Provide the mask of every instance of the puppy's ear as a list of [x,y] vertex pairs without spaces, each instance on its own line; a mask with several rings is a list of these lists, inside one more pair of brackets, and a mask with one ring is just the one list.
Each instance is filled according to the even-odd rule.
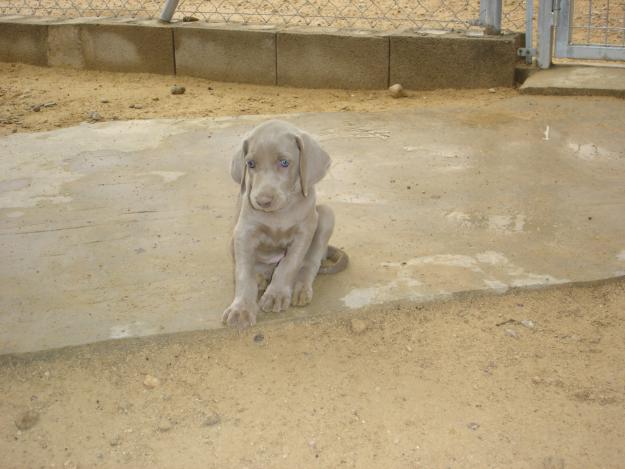
[[247,171],[247,166],[245,163],[245,157],[247,153],[248,149],[248,142],[246,138],[242,144],[241,149],[233,155],[230,166],[230,170],[231,176],[235,182],[241,184],[241,191],[243,192],[245,188],[245,178]]
[[302,194],[307,197],[310,189],[324,177],[331,164],[330,157],[309,134],[302,132],[295,138],[300,151],[299,169],[300,175],[300,182],[302,190]]

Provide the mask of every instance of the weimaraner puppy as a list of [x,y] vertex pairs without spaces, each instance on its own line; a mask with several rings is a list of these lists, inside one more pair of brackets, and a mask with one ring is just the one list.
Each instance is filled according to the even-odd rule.
[[[259,308],[266,312],[280,312],[291,305],[302,306],[310,303],[313,295],[313,281],[318,273],[333,273],[343,270],[347,264],[347,257],[343,251],[328,245],[334,226],[334,214],[328,206],[316,205],[315,185],[324,177],[331,163],[329,156],[310,135],[283,121],[271,120],[256,127],[244,138],[241,148],[231,160],[231,177],[240,185],[239,214],[232,241],[235,264],[235,296],[233,302],[223,313],[223,322],[231,326],[245,327],[255,324]],[[334,263],[329,267],[321,265],[326,259]],[[262,297],[258,300],[259,293],[264,291]]]

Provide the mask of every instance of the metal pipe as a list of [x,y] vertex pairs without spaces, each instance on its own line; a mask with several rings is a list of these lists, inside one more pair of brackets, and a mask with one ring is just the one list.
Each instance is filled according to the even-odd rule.
[[546,69],[550,67],[552,59],[554,13],[552,0],[540,0],[538,16],[538,36],[537,59],[538,66],[543,69]]
[[170,22],[175,12],[179,2],[179,0],[166,0],[159,17],[160,21],[166,22]]
[[[526,0],[526,22],[525,45],[525,49],[531,50],[533,45],[533,8],[534,0]],[[526,57],[526,63],[531,64],[533,58],[531,54]]]
[[496,35],[500,34],[501,30],[502,8],[502,0],[480,0],[480,23],[485,29],[485,34]]

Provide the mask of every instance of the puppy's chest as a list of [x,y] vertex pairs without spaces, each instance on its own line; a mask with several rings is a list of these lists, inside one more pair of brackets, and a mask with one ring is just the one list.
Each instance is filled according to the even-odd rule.
[[284,257],[288,248],[295,238],[296,232],[296,228],[282,229],[277,229],[269,227],[263,227],[258,231],[257,238],[258,245],[256,253],[258,261],[267,264],[276,264]]

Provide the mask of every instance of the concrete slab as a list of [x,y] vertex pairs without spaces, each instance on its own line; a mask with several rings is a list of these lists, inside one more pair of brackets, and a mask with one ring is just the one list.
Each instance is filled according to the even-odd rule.
[[469,37],[453,33],[437,36],[419,35],[404,33],[390,35],[390,83],[402,83],[405,88],[425,90],[451,88],[466,89],[471,88],[510,87],[514,84],[515,68],[518,58],[516,54],[520,35],[513,34],[500,36]]
[[[425,301],[473,290],[503,291],[510,287],[526,287],[605,278],[625,274],[625,116],[621,101],[605,98],[516,97],[485,109],[472,105],[368,114],[337,113],[287,116],[290,121],[316,134],[335,161],[330,173],[319,186],[319,199],[333,207],[338,220],[333,242],[351,254],[351,267],[340,275],[319,277],[313,302],[308,308],[293,308],[279,315],[262,315],[260,320],[284,319],[402,301]],[[239,146],[241,136],[264,118],[260,117],[172,121],[140,121],[101,123],[36,134],[17,134],[0,139],[0,353],[22,352],[109,339],[217,327],[222,310],[230,303],[233,289],[229,242],[238,187],[228,176],[229,157]]]
[[625,97],[625,67],[580,66],[576,65],[557,65],[547,69],[538,71],[529,76],[520,89],[523,94],[554,95],[588,95]]
[[176,74],[187,75],[222,81],[271,85],[276,85],[276,34],[274,28],[258,28],[229,25],[213,25],[198,23],[184,23],[175,25],[173,29],[175,46]]
[[307,29],[291,29],[278,32],[277,39],[277,84],[281,86],[340,89],[377,89],[389,87],[388,74],[389,55],[388,38],[365,31],[360,33],[340,31],[330,32],[324,29],[305,28]]

